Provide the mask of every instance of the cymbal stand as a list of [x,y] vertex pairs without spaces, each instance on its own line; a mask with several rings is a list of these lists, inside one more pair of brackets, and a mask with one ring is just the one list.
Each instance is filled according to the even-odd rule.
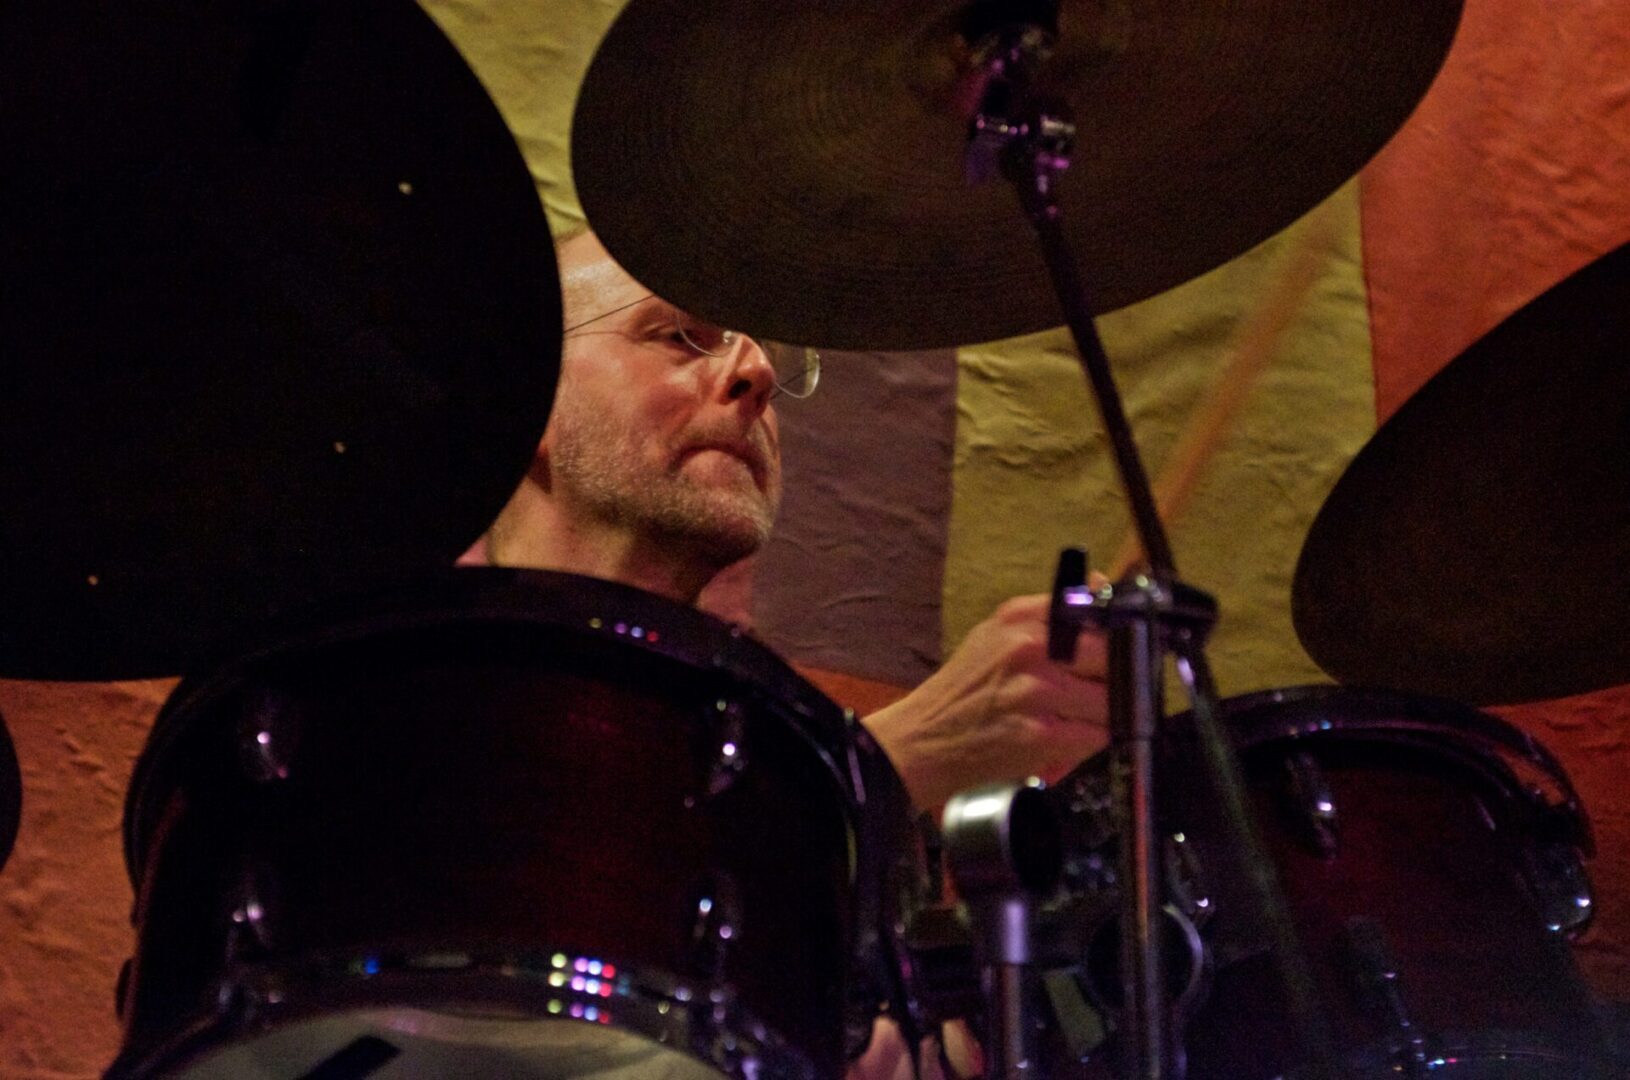
[[1055,591],[1050,649],[1057,655],[1070,653],[1079,630],[1088,625],[1110,632],[1111,761],[1122,840],[1121,980],[1125,1006],[1120,1026],[1123,1080],[1180,1080],[1184,1060],[1166,994],[1158,931],[1165,896],[1163,846],[1157,815],[1156,773],[1164,654],[1173,651],[1192,701],[1203,762],[1258,917],[1268,931],[1310,1077],[1334,1077],[1328,1035],[1313,1003],[1312,983],[1271,870],[1246,812],[1240,771],[1216,722],[1216,693],[1202,640],[1215,619],[1215,601],[1179,581],[1170,546],[1093,318],[1091,304],[1063,225],[1054,181],[1071,164],[1075,131],[1064,103],[1033,99],[1031,77],[1045,63],[1057,30],[1054,4],[1029,4],[1031,21],[964,28],[976,47],[980,96],[964,164],[971,183],[1000,171],[1014,188],[1037,235],[1053,285],[1101,416],[1150,571],[1105,590],[1088,590],[1084,583],[1084,558],[1066,552]]

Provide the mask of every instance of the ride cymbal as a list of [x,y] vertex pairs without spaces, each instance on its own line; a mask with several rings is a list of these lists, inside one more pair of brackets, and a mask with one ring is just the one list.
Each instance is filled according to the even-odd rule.
[[[633,0],[612,27],[589,68],[573,124],[573,168],[583,207],[607,248],[637,279],[684,308],[772,339],[833,348],[910,349],[955,346],[1044,329],[1063,322],[1032,232],[1005,182],[969,187],[963,180],[973,72],[968,28],[1001,12],[1054,6],[918,0],[880,4],[872,0],[712,0]],[[1461,0],[1386,0],[1309,4],[1288,0],[1104,0],[1061,5],[1056,48],[1035,89],[1070,104],[1079,135],[1075,163],[1060,180],[1060,203],[1097,312],[1119,308],[1196,277],[1281,230],[1351,177],[1399,128],[1437,74],[1458,24]]]
[[317,596],[453,561],[495,516],[526,469],[546,420],[558,367],[560,299],[548,228],[529,172],[492,102],[451,44],[411,0],[311,2],[17,0],[0,15],[0,508],[0,672],[17,677],[103,679],[179,673],[217,637]]
[[1298,634],[1315,661],[1341,682],[1390,686],[1481,704],[1505,704],[1560,697],[1630,682],[1630,638],[1623,615],[1630,589],[1630,248],[1627,244],[1556,285],[1471,346],[1403,405],[1353,460],[1316,517],[1295,572],[1292,613]]

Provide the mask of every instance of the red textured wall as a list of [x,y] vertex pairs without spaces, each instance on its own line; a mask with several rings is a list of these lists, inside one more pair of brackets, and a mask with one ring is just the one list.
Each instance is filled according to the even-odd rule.
[[130,891],[122,862],[121,829],[124,798],[135,757],[144,743],[153,718],[173,683],[165,681],[102,684],[34,683],[0,680],[0,711],[13,737],[23,777],[24,797],[18,843],[0,878],[0,1075],[10,1080],[61,1080],[99,1076],[118,1047],[113,988],[119,966],[130,950]]
[[1630,685],[1608,691],[1550,702],[1492,710],[1536,736],[1565,766],[1593,820],[1598,854],[1589,866],[1596,902],[1595,920],[1576,945],[1581,966],[1598,992],[1615,1000],[1630,1003],[1630,793],[1625,782],[1630,773]]
[[[1370,302],[1378,420],[1386,419],[1423,383],[1488,330],[1559,280],[1630,240],[1630,11],[1621,0],[1571,0],[1557,4],[1521,0],[1469,1],[1449,62],[1413,118],[1361,176],[1364,264]],[[1596,823],[1600,853],[1592,869],[1598,892],[1597,923],[1580,947],[1582,960],[1600,991],[1630,1001],[1630,686],[1555,702],[1497,710],[1541,739],[1566,765]],[[1622,607],[1622,598],[1603,597],[1604,604]]]

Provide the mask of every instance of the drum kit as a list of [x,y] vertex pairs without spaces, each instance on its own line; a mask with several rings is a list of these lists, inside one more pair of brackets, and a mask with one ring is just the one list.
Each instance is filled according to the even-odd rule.
[[[622,265],[680,306],[774,339],[877,350],[959,345],[1066,324],[1074,335],[1132,507],[1148,568],[1105,588],[1088,587],[1080,552],[1061,558],[1049,634],[1057,656],[1088,628],[1111,637],[1112,747],[1058,784],[978,787],[951,800],[940,828],[916,829],[901,784],[863,726],[736,627],[625,586],[555,572],[446,568],[503,504],[537,446],[558,372],[559,288],[532,182],[490,100],[428,18],[407,0],[250,4],[161,0],[136,9],[26,0],[0,16],[9,104],[0,109],[4,370],[0,407],[0,673],[88,680],[189,672],[157,720],[130,787],[124,828],[138,942],[117,986],[125,1042],[108,1075],[121,1078],[839,1077],[885,1014],[909,1040],[966,1021],[991,1077],[1599,1078],[1622,1073],[1567,943],[1591,916],[1589,819],[1564,770],[1539,742],[1472,706],[1594,690],[1630,680],[1630,655],[1610,597],[1630,595],[1629,247],[1569,278],[1473,346],[1381,428],[1319,513],[1295,576],[1295,627],[1315,659],[1344,682],[1401,689],[1296,688],[1218,701],[1202,647],[1216,604],[1180,579],[1091,317],[1193,278],[1282,229],[1354,174],[1403,122],[1437,73],[1459,22],[1460,0],[1148,2],[632,0],[596,53],[576,111],[572,160],[587,216]],[[1161,672],[1173,657],[1191,709],[1165,716]],[[16,767],[0,801],[16,831]]]

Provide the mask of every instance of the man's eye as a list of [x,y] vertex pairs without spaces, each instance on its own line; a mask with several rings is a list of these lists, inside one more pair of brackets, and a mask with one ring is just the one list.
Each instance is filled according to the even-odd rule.
[[682,350],[688,353],[695,351],[682,330],[671,325],[654,329],[646,334],[646,340],[666,348],[676,350]]

